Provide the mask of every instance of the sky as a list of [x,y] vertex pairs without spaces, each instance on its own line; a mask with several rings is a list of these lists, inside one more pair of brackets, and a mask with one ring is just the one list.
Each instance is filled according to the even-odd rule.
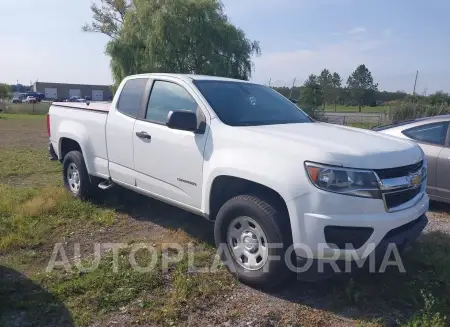
[[[439,90],[450,92],[450,18],[450,0],[223,0],[225,11],[232,23],[243,29],[249,38],[260,42],[262,55],[253,59],[255,67],[251,79],[255,82],[280,86],[291,85],[296,77],[295,85],[301,85],[310,73],[318,74],[324,68],[340,73],[344,81],[359,64],[365,64],[371,71],[381,90],[395,91],[400,90],[412,93],[416,71],[419,71],[416,93],[430,93]],[[35,81],[95,84],[112,84],[112,79],[109,67],[109,59],[104,52],[108,37],[100,34],[81,32],[81,25],[91,21],[90,0],[0,0],[0,82],[28,84]]]

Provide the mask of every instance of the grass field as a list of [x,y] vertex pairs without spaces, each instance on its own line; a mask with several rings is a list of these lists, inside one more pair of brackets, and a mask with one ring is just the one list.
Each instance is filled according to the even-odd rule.
[[9,103],[0,103],[0,109],[7,113],[31,114],[46,114],[48,111],[51,104],[50,102],[43,102],[39,103],[21,103],[17,104]]
[[[382,113],[389,112],[389,106],[377,106],[375,107],[365,106],[361,108],[361,112],[364,113]],[[336,107],[336,112],[359,112],[359,110],[358,106],[353,106],[337,105]],[[334,112],[335,110],[335,109],[334,105],[326,105],[325,107],[325,111]]]
[[[373,275],[362,273],[352,276],[342,276],[316,283],[304,283],[291,280],[276,289],[263,291],[247,287],[237,282],[233,276],[221,268],[215,273],[188,272],[188,259],[168,264],[166,270],[162,269],[163,255],[175,256],[176,250],[166,248],[166,243],[180,243],[185,249],[191,243],[196,267],[210,266],[215,258],[212,237],[212,225],[201,218],[117,187],[90,202],[75,201],[63,188],[60,175],[61,164],[47,159],[45,116],[31,115],[0,115],[0,326],[266,326],[379,326],[442,327],[449,324],[445,317],[450,315],[450,241],[449,230],[429,230],[402,259],[408,272],[402,275],[389,267],[385,274]],[[130,248],[142,242],[151,245],[159,259],[154,270],[144,273],[136,271],[129,263]],[[97,269],[85,269],[97,263],[93,251],[96,243],[117,243],[129,246],[117,252],[118,273],[113,271],[114,251],[102,250]],[[55,247],[55,243],[60,243],[68,259],[69,266],[60,266],[52,272],[45,272]],[[437,206],[429,216],[431,220],[449,222],[448,206]],[[134,258],[144,268],[151,260],[149,251],[139,250]],[[77,243],[80,247],[80,258],[75,255]],[[59,252],[58,260],[62,260],[63,254]]]

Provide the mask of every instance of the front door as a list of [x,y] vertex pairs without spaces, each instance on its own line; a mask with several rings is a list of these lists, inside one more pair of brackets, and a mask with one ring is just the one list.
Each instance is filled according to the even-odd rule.
[[196,95],[188,91],[189,86],[165,80],[155,80],[150,95],[144,119],[136,120],[134,127],[133,140],[134,148],[134,159],[136,174],[136,183],[137,187],[154,194],[197,209],[201,208],[203,157],[208,130],[203,134],[197,134],[193,132],[171,129],[166,126],[167,118],[170,111],[179,110],[188,110],[196,112],[202,110],[195,99]]
[[425,154],[428,164],[428,176],[427,191],[430,195],[439,196],[439,188],[438,184],[440,179],[445,178],[438,169],[438,159],[442,150],[444,149],[447,141],[447,136],[449,123],[446,121],[442,121],[438,122],[421,125],[404,130],[403,134],[414,140],[416,140],[422,148]]
[[428,165],[427,188],[427,192],[432,195],[437,195],[437,182],[438,178],[437,171],[437,167],[438,157],[442,149],[442,146],[433,145],[429,144],[424,144],[420,144],[424,152]]
[[450,202],[450,148],[445,146],[440,153],[437,162],[437,186],[436,195],[443,198],[448,202]]

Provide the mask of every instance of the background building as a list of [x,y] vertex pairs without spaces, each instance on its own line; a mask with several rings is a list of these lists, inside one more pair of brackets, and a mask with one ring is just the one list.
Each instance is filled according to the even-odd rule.
[[96,85],[74,84],[55,83],[41,82],[35,82],[32,86],[32,90],[35,92],[43,93],[46,99],[52,100],[57,99],[63,100],[64,99],[68,99],[74,96],[78,96],[84,98],[89,97],[93,101],[107,101],[111,100],[113,95],[109,85]]

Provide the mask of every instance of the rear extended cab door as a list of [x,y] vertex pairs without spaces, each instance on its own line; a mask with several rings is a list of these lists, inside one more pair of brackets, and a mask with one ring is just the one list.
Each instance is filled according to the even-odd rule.
[[[193,211],[200,211],[202,196],[203,165],[205,160],[204,151],[209,131],[210,116],[200,97],[198,92],[194,86],[183,80],[167,76],[158,76],[149,82],[151,88],[134,126],[133,140],[134,152],[134,160],[136,175],[136,186],[143,191],[159,198]],[[172,129],[166,126],[169,112],[175,110],[189,110],[197,113],[197,123],[205,124],[206,128],[203,133]]]
[[126,78],[120,85],[108,116],[106,127],[106,138],[109,166],[109,171],[112,181],[132,186],[136,184],[134,168],[133,130],[136,119],[141,108],[149,79],[145,77],[140,77],[136,77]]

